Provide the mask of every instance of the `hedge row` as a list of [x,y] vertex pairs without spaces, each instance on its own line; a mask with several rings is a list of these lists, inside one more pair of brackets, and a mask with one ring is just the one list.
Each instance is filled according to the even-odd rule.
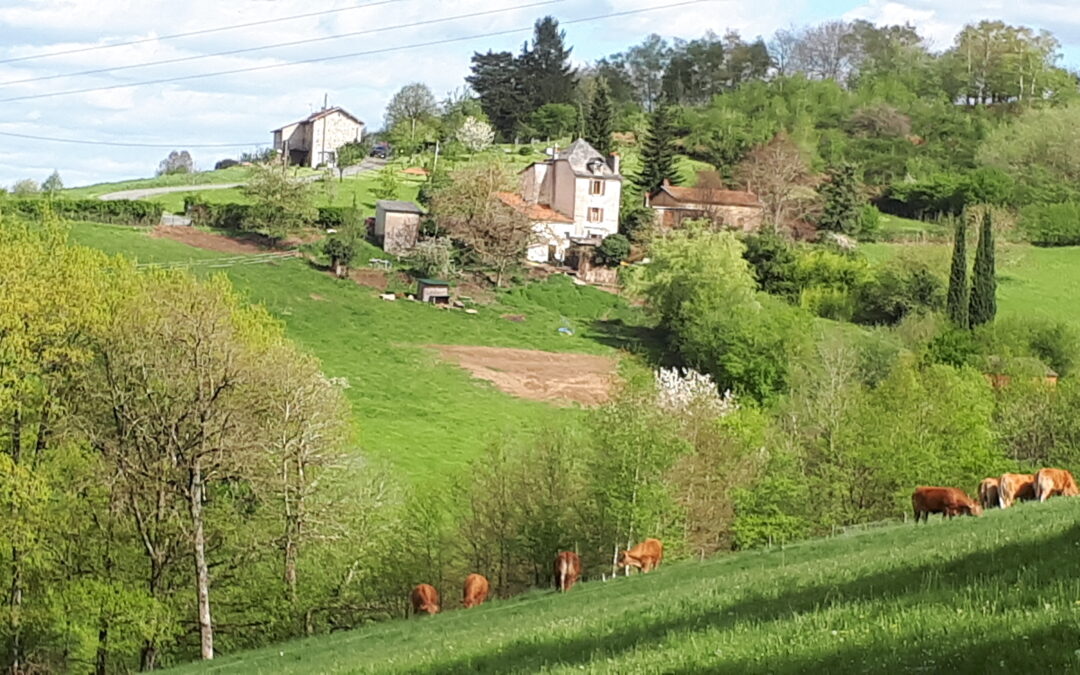
[[27,217],[39,217],[50,211],[62,218],[118,224],[141,225],[155,225],[160,222],[164,207],[158,203],[130,200],[66,199],[14,198],[0,202],[0,209]]
[[[258,229],[258,224],[250,222],[253,206],[234,203],[214,204],[199,202],[190,197],[185,199],[185,213],[191,217],[194,225],[229,230]],[[317,217],[313,225],[325,229],[337,229],[352,225],[359,226],[364,221],[359,210],[351,207],[319,207]]]

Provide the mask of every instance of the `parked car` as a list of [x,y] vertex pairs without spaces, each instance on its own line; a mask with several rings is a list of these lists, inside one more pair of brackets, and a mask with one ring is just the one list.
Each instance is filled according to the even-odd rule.
[[391,146],[387,143],[376,143],[371,150],[370,156],[382,159],[387,159],[391,152]]

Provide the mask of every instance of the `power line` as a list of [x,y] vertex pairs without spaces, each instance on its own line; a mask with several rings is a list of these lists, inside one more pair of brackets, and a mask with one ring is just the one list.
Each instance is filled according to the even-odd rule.
[[[119,84],[5,98],[1,102],[11,102],[118,89],[155,84],[161,84],[275,69],[291,66],[325,62],[417,48],[427,47],[511,34],[532,30],[533,25],[454,38],[450,38],[343,54],[221,71],[132,82]],[[684,1],[631,10],[627,10],[563,21],[561,25],[582,23],[698,4],[712,0],[684,0]]]
[[65,50],[14,58],[0,59],[0,64],[13,63],[52,57],[114,48],[201,35],[263,25],[350,11],[400,2],[409,0],[379,0],[379,1],[341,8],[312,12],[245,23],[155,37],[138,39],[124,42]]
[[52,142],[88,145],[128,147],[167,148],[227,148],[261,146],[270,145],[265,142],[218,144],[200,144],[178,143],[169,144],[147,143],[98,141],[89,140],[51,137],[0,131],[1,136]]
[[419,21],[340,34],[292,41],[262,46],[244,48],[206,54],[199,54],[156,61],[82,71],[0,82],[0,86],[15,85],[64,78],[89,75],[200,60],[204,59],[307,44],[415,27],[489,15],[565,2],[567,0],[542,0],[536,2],[490,10],[480,11],[448,17]]

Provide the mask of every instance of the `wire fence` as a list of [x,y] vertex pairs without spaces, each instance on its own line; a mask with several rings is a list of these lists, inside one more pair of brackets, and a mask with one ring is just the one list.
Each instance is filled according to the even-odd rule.
[[140,263],[135,266],[140,269],[152,268],[157,269],[190,269],[195,267],[208,269],[213,268],[224,268],[245,265],[273,263],[280,260],[298,257],[299,253],[290,251],[258,254],[254,254],[199,260],[158,262],[150,263]]

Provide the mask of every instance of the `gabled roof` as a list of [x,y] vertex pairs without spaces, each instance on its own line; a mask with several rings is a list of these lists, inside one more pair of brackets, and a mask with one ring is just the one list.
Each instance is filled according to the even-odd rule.
[[412,202],[397,200],[377,200],[376,207],[386,211],[422,214],[425,212],[418,205]]
[[287,124],[272,131],[280,131],[286,127],[295,125],[308,124],[327,116],[338,113],[350,119],[359,125],[363,126],[365,124],[359,119],[339,106],[325,109],[315,112],[300,121]]
[[564,160],[568,162],[572,170],[576,175],[586,177],[618,177],[618,174],[613,171],[607,163],[607,159],[585,140],[579,138],[563,151],[556,155],[555,160]]
[[535,203],[526,202],[522,197],[516,194],[507,192],[499,192],[495,194],[500,201],[523,214],[533,222],[551,222],[574,223],[572,219],[547,206]]
[[666,180],[657,193],[663,192],[668,194],[674,200],[689,204],[704,204],[722,206],[738,206],[756,208],[763,208],[762,203],[753,192],[710,188],[680,187],[672,186]]

